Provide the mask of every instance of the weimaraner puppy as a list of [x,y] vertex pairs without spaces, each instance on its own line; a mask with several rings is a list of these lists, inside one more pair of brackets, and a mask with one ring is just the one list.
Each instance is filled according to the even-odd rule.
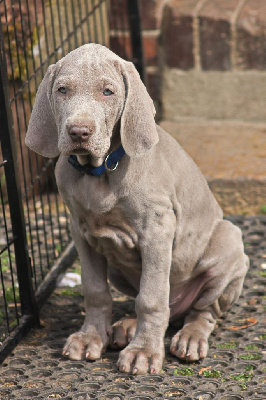
[[[56,177],[59,190],[70,211],[72,235],[80,257],[86,313],[85,321],[80,330],[69,337],[62,352],[72,360],[97,360],[109,345],[122,349],[118,361],[119,370],[135,374],[160,373],[164,358],[164,337],[169,321],[174,323],[184,318],[183,328],[173,337],[170,348],[172,354],[183,360],[193,361],[206,357],[208,349],[208,338],[215,326],[216,319],[238,299],[249,264],[248,258],[244,253],[241,231],[231,223],[222,219],[222,212],[197,166],[172,137],[155,124],[153,103],[133,64],[122,59],[103,46],[96,44],[86,44],[73,51],[49,68],[38,90],[26,137],[26,144],[34,151],[46,157],[59,157],[56,167]],[[108,279],[122,292],[135,298],[136,318],[123,319],[112,326],[112,299],[108,285]]]

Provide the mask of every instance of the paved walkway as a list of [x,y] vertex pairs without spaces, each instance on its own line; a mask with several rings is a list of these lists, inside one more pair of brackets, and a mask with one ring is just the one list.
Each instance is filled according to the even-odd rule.
[[163,121],[159,124],[168,132],[171,133],[187,152],[192,157],[208,180],[210,186],[226,214],[254,215],[262,212],[266,204],[266,123],[248,123],[232,121],[207,121],[193,120],[187,121],[181,120],[179,121]]
[[[38,399],[60,399],[69,400],[76,399],[125,400],[177,399],[190,400],[209,400],[213,399],[234,400],[248,399],[257,400],[265,399],[266,368],[265,359],[266,324],[264,311],[265,303],[265,278],[266,256],[266,217],[254,218],[234,217],[233,220],[243,231],[246,250],[251,259],[251,267],[246,279],[243,293],[239,300],[225,316],[219,320],[210,340],[210,350],[207,358],[201,362],[189,364],[180,362],[169,354],[170,337],[175,332],[169,328],[166,339],[166,358],[162,373],[157,375],[135,376],[118,372],[116,364],[119,352],[108,350],[102,359],[96,362],[80,361],[70,361],[61,356],[62,347],[67,336],[80,327],[84,318],[83,303],[80,289],[70,290],[58,289],[43,308],[41,314],[42,328],[33,329],[5,361],[1,369],[0,384],[0,399]],[[135,303],[115,291],[114,296],[114,320],[133,312]]]

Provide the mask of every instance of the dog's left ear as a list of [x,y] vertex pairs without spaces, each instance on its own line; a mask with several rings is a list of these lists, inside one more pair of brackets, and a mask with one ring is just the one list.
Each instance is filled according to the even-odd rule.
[[139,75],[133,64],[129,62],[125,62],[122,66],[122,73],[126,88],[126,97],[124,109],[121,118],[121,141],[127,155],[131,157],[136,157],[142,155],[158,142],[159,139],[154,118],[155,112],[154,104],[141,80]]

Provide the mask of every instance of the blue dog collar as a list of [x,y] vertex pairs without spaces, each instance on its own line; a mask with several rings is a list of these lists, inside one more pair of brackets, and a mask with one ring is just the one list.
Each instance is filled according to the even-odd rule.
[[104,172],[109,171],[114,171],[117,167],[119,162],[125,154],[125,150],[121,144],[114,152],[106,156],[105,160],[102,165],[98,167],[94,167],[89,164],[81,165],[78,161],[77,156],[73,155],[68,156],[68,161],[73,168],[74,168],[80,172],[93,176],[99,176],[103,174]]

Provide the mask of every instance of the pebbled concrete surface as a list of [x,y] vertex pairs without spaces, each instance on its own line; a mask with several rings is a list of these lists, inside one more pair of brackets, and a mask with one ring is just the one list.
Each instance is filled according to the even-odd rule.
[[[230,219],[242,229],[246,251],[251,260],[251,267],[246,279],[243,292],[239,300],[225,316],[219,320],[210,340],[210,350],[207,358],[200,362],[188,364],[179,361],[169,354],[170,337],[175,333],[170,327],[165,338],[166,350],[166,358],[162,373],[157,375],[135,376],[118,372],[116,364],[119,352],[108,349],[102,359],[95,362],[67,360],[60,355],[66,337],[80,327],[84,317],[83,300],[79,289],[57,289],[42,310],[41,315],[42,328],[34,328],[2,365],[0,380],[0,399],[62,399],[66,400],[77,399],[121,400],[125,399],[136,400],[166,399],[205,400],[215,399],[232,400],[250,399],[254,400],[265,399],[266,367],[265,358],[266,327],[265,310],[266,228],[266,217],[231,217]],[[134,302],[114,290],[114,320],[134,312]]]

